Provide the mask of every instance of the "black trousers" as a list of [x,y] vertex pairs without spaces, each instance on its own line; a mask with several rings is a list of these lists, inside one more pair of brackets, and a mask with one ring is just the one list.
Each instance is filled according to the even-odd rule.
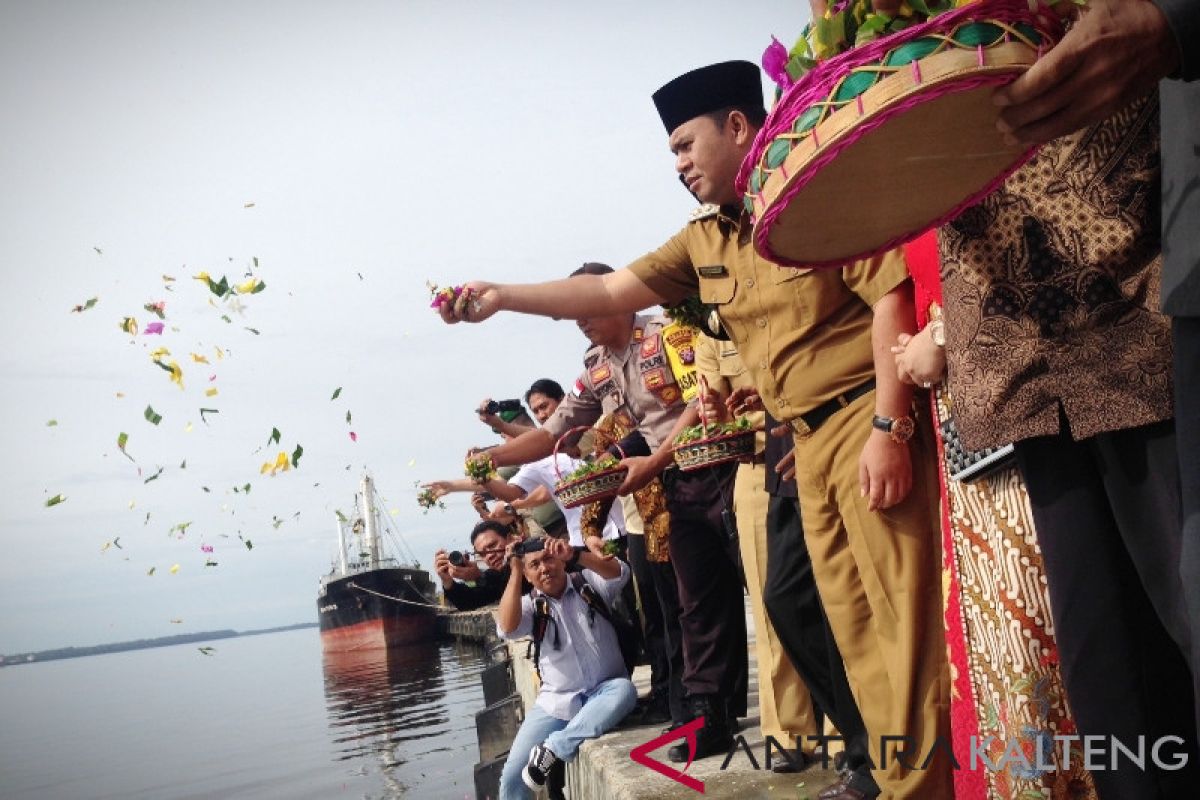
[[1159,769],[1148,758],[1145,771],[1125,760],[1117,768],[1091,771],[1101,798],[1149,800],[1195,796],[1200,777],[1197,751],[1192,678],[1185,659],[1188,638],[1179,568],[1181,547],[1180,504],[1175,434],[1172,421],[1098,435],[1080,443],[1072,439],[1062,418],[1063,434],[1020,441],[1016,446],[1017,462],[1026,482],[1043,557],[1064,682],[1080,735],[1104,737],[1105,763],[1113,750],[1112,737],[1131,749],[1144,736],[1148,753],[1153,743],[1164,736],[1180,736],[1185,744],[1164,747],[1164,762],[1176,753],[1187,752],[1188,766],[1174,771]]
[[736,716],[745,716],[748,685],[748,658],[743,585],[739,565],[736,532],[729,530],[723,512],[732,520],[732,494],[736,465],[722,465],[690,472],[672,469],[663,474],[670,524],[669,552],[677,579],[684,666],[682,684],[688,696],[707,695],[726,700],[727,709]]
[[680,612],[675,572],[671,562],[651,562],[646,559],[645,536],[631,533],[628,537],[628,557],[637,585],[642,608],[644,643],[651,669],[651,696],[657,702],[661,697],[668,701],[673,721],[681,723],[687,721],[682,681],[683,665],[682,637],[679,620]]
[[819,721],[823,714],[832,721],[845,741],[845,767],[874,782],[870,775],[869,743],[864,724],[848,683],[842,658],[835,642],[815,581],[808,549],[804,539],[798,499],[792,497],[770,496],[767,520],[768,556],[764,603],[778,638],[794,667],[807,686]]
[[1182,536],[1181,577],[1185,596],[1191,647],[1190,660],[1193,670],[1197,723],[1200,728],[1200,318],[1173,318],[1174,361],[1176,408],[1176,428],[1182,500]]

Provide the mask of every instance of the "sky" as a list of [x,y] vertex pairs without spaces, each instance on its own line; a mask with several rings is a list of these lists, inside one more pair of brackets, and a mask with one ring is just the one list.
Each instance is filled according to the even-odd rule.
[[[443,326],[429,309],[428,281],[449,286],[474,279],[520,282],[561,278],[586,260],[621,266],[659,245],[684,224],[695,202],[679,185],[650,95],[659,85],[696,66],[736,58],[758,61],[772,34],[790,44],[807,19],[807,4],[778,0],[569,3],[395,2],[0,2],[0,376],[0,478],[0,654],[227,628],[243,630],[316,621],[316,585],[336,554],[335,511],[350,512],[360,475],[369,469],[405,542],[427,568],[435,549],[462,547],[476,517],[463,494],[426,513],[416,504],[416,482],[461,476],[464,451],[496,440],[472,413],[483,397],[519,397],[537,377],[573,383],[586,344],[572,322],[504,315],[479,326]],[[258,292],[219,299],[197,275],[266,283]],[[161,346],[182,370],[182,388],[150,356]],[[260,469],[302,445],[297,467],[270,475]],[[165,301],[162,334],[142,333],[158,317],[144,306]],[[120,329],[125,316],[137,319],[137,336]]]

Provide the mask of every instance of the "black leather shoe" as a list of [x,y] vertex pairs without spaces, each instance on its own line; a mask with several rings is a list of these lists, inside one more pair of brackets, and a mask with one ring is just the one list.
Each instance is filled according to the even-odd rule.
[[794,751],[788,755],[779,755],[772,765],[771,769],[774,774],[794,774],[804,771],[814,763],[813,759],[807,754],[802,751]]
[[693,713],[693,719],[703,716],[705,723],[696,733],[696,747],[694,755],[690,752],[687,740],[668,749],[668,759],[675,763],[685,763],[691,758],[698,759],[717,754],[726,754],[734,742],[724,711],[724,705],[721,701],[711,702],[707,696],[689,697],[689,706]]

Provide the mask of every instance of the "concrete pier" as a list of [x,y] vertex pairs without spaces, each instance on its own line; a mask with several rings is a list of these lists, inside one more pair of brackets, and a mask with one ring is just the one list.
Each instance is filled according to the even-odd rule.
[[[752,617],[747,609],[747,625],[749,636],[750,687],[749,714],[743,721],[740,733],[755,761],[740,746],[722,770],[725,756],[713,756],[693,763],[685,774],[703,782],[704,797],[744,800],[816,800],[817,792],[837,779],[836,772],[818,765],[796,774],[776,774],[766,769],[757,708],[757,672],[754,657],[754,634]],[[699,792],[632,760],[631,750],[660,735],[662,725],[620,728],[584,745],[575,761],[568,765],[566,794],[572,800],[668,800],[700,797]],[[525,657],[527,643],[523,640],[507,644],[516,691],[527,708],[536,692],[531,662]],[[465,638],[475,639],[494,634],[494,622],[488,611],[448,615],[446,632]],[[639,666],[632,677],[641,696],[649,692],[649,666]],[[666,749],[680,739],[667,743],[647,755],[674,768],[680,767],[667,761]],[[454,621],[459,617],[475,619]]]

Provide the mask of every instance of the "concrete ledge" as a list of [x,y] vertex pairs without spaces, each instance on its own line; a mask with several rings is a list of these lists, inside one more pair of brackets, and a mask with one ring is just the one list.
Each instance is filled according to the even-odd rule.
[[[660,735],[662,725],[618,729],[583,745],[578,756],[567,768],[567,796],[573,800],[700,800],[699,792],[631,760],[630,750]],[[837,772],[817,765],[797,774],[775,774],[765,768],[762,736],[758,726],[757,673],[754,659],[753,620],[747,609],[749,641],[750,679],[749,716],[743,720],[740,734],[757,762],[758,770],[740,747],[723,771],[724,756],[714,756],[694,762],[685,774],[704,782],[704,798],[816,800],[817,792],[837,780]],[[525,655],[526,641],[508,642],[516,688],[527,708],[535,696],[533,667]],[[649,692],[649,666],[640,666],[634,672],[633,679],[642,697]],[[668,763],[666,753],[670,742],[647,755]]]

